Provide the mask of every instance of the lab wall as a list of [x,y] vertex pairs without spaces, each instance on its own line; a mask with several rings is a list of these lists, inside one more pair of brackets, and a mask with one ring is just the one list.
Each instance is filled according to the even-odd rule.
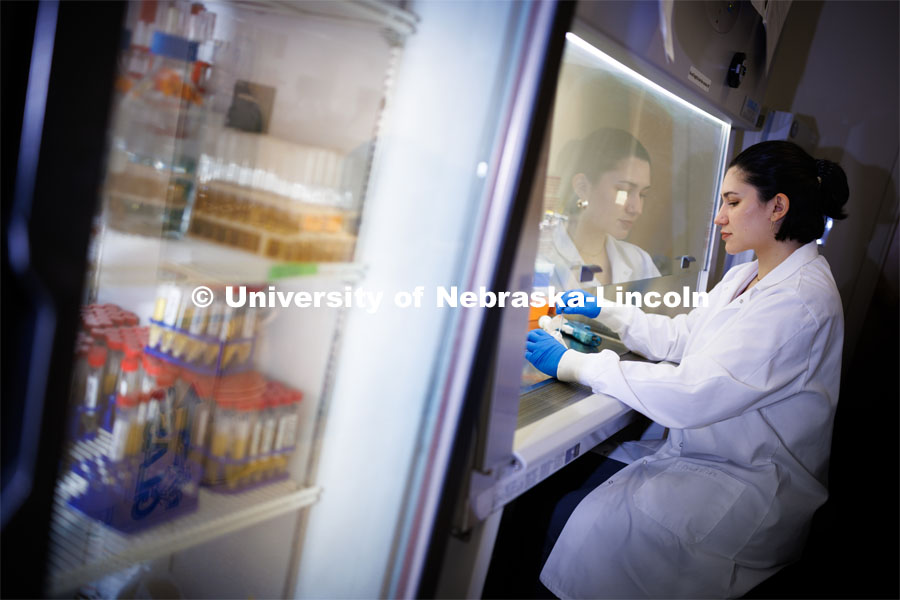
[[900,96],[898,74],[900,4],[894,2],[793,2],[773,64],[764,105],[769,108],[794,112],[814,124],[819,138],[817,156],[837,162],[846,170],[850,189],[850,199],[846,208],[849,218],[836,224],[822,252],[829,262],[842,298],[845,314],[844,372],[852,364],[859,336],[868,316],[868,308],[898,220],[898,178],[897,169]]
[[[900,74],[900,5],[895,2],[793,2],[772,68],[764,106],[770,109],[794,112],[805,123],[813,125],[818,138],[816,156],[839,162],[846,172],[850,189],[846,220],[837,222],[821,252],[828,260],[841,295],[845,317],[845,337],[840,400],[835,418],[829,478],[830,499],[816,515],[804,559],[760,587],[751,597],[894,597],[898,594],[896,567],[898,563],[897,538],[898,350],[898,175]],[[885,542],[871,543],[880,536]]]

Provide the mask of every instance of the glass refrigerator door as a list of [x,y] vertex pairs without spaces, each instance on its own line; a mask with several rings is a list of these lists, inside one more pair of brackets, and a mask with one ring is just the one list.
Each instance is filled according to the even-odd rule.
[[[629,56],[578,21],[566,41],[553,112],[546,181],[540,198],[541,210],[526,227],[526,234],[537,248],[531,291],[546,296],[577,287],[612,301],[646,300],[645,311],[670,315],[687,312],[695,301],[693,292],[705,291],[713,247],[713,224],[730,132],[730,122],[689,102],[649,78],[660,75],[637,63],[627,66],[614,56]],[[626,426],[636,414],[611,397],[595,394],[582,385],[560,383],[521,360],[518,373],[511,368],[502,377],[519,380],[518,394],[509,394],[510,383],[496,385],[469,498],[475,518],[482,519]],[[614,349],[626,361],[640,358],[628,352],[613,333],[594,320],[577,315],[556,316],[547,308],[532,308],[527,321],[510,319],[504,326],[505,353],[520,352],[527,332],[544,324],[569,347],[585,353]]]
[[513,202],[517,170],[524,154],[554,7],[551,3],[424,3],[406,11],[386,2],[244,2],[199,4],[145,1],[130,4],[119,63],[100,211],[95,220],[68,409],[68,430],[56,488],[46,593],[172,597],[374,596],[413,593],[420,574],[425,515],[441,478],[441,435],[452,435],[452,411],[458,409],[484,310],[458,311],[437,302],[437,290],[490,285]]

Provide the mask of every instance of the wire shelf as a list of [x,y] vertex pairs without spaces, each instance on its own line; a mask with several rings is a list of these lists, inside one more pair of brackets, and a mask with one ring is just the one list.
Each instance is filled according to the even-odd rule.
[[[278,481],[240,494],[220,494],[200,489],[197,511],[140,533],[123,534],[85,515],[68,505],[67,500],[85,488],[87,482],[77,474],[69,473],[58,482],[51,523],[48,594],[57,596],[137,563],[165,556],[310,505],[317,501],[321,491],[319,487],[299,488],[293,480]],[[70,450],[72,457],[96,456],[104,450],[110,434],[102,430],[95,440],[76,443]]]

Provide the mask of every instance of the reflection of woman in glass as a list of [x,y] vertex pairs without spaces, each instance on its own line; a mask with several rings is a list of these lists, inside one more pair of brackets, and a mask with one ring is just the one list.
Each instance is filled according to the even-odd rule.
[[623,241],[629,234],[642,213],[645,199],[650,186],[651,167],[649,154],[640,142],[627,132],[618,129],[602,128],[564,149],[561,158],[563,169],[567,174],[563,179],[563,209],[569,217],[569,224],[566,230],[559,228],[554,239],[557,251],[571,265],[585,266],[580,273],[575,268],[570,285],[607,284],[656,277],[660,274],[647,252],[633,244]]

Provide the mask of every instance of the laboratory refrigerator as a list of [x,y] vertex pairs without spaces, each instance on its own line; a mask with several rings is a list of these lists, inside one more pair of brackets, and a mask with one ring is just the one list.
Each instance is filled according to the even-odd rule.
[[[473,439],[467,426],[491,379],[499,310],[439,306],[435,298],[438,288],[495,289],[508,282],[535,182],[571,6],[557,3],[237,1],[200,3],[143,0],[129,3],[38,3],[16,9],[19,69],[4,73],[20,87],[16,153],[4,157],[3,345],[3,592],[5,596],[154,597],[366,597],[427,595],[452,526],[440,502],[465,476],[465,466],[450,459]],[[4,38],[13,31],[5,9]]]

